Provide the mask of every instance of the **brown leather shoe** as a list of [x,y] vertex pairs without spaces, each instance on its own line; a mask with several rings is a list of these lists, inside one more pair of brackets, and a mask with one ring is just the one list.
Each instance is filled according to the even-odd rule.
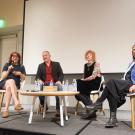
[[39,113],[43,113],[44,108],[43,105],[39,105],[38,112]]
[[4,111],[3,113],[2,111],[2,118],[7,118],[9,116],[9,112],[8,111]]
[[21,104],[17,104],[15,107],[15,110],[22,110],[23,108]]
[[[38,113],[43,113],[44,109],[44,106],[40,104],[39,105],[37,112]],[[46,112],[48,109],[48,105],[46,105]]]

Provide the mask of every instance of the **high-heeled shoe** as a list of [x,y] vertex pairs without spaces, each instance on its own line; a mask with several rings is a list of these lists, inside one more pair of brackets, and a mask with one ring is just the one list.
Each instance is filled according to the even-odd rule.
[[21,104],[17,104],[14,109],[17,110],[22,110],[23,108]]
[[6,118],[9,117],[9,112],[7,111],[3,111],[2,114],[2,118]]

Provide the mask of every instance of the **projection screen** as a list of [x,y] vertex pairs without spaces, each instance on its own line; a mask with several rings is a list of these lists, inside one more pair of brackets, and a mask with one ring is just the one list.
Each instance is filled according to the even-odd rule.
[[98,63],[99,61],[102,73],[115,73],[124,72],[127,66],[128,62],[132,59],[131,54],[131,49],[132,45],[135,40],[135,19],[134,15],[135,7],[135,0],[29,0],[25,2],[24,28],[23,49],[23,63],[26,68],[27,74],[36,74],[38,64],[42,62],[42,51],[47,50],[51,53],[51,60],[60,62],[60,63],[65,74],[83,73],[83,66],[85,62],[84,55],[87,50],[91,49],[96,52],[96,57]]

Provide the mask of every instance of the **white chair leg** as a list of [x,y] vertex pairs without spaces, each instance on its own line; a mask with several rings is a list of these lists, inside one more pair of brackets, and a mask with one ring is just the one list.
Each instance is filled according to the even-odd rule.
[[47,95],[44,99],[44,105],[43,114],[43,118],[47,117],[46,116],[46,109],[47,99]]
[[35,101],[37,97],[35,96],[34,95],[32,102],[30,113],[29,117],[28,124],[31,124],[32,123],[32,119],[34,110]]
[[79,102],[78,100],[75,108],[75,115],[76,117],[78,110]]
[[61,98],[63,98],[64,107],[65,119],[66,120],[68,120],[67,109],[66,103],[65,96]]
[[64,124],[63,113],[63,101],[61,96],[59,97],[60,101],[60,124],[63,128]]

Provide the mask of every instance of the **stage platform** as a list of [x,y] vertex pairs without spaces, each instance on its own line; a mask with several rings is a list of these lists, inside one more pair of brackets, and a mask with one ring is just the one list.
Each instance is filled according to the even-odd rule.
[[106,115],[100,114],[98,112],[98,116],[96,120],[84,120],[80,119],[80,115],[76,116],[73,114],[74,110],[68,109],[69,111],[69,120],[67,121],[65,121],[65,123],[64,127],[61,127],[60,124],[59,118],[55,117],[55,112],[53,111],[52,110],[47,112],[47,115],[45,119],[43,119],[41,114],[36,114],[36,112],[33,116],[33,120],[31,125],[28,124],[28,122],[29,112],[25,112],[25,111],[18,113],[11,112],[10,115],[10,117],[5,119],[0,117],[0,135],[26,135],[47,135],[45,134],[52,135],[99,135],[134,135],[135,133],[135,131],[131,129],[130,115],[130,112],[124,111],[119,111],[118,114],[119,126],[115,128],[112,128],[108,129],[104,128],[104,125],[108,119],[109,115],[109,113],[106,109]]

